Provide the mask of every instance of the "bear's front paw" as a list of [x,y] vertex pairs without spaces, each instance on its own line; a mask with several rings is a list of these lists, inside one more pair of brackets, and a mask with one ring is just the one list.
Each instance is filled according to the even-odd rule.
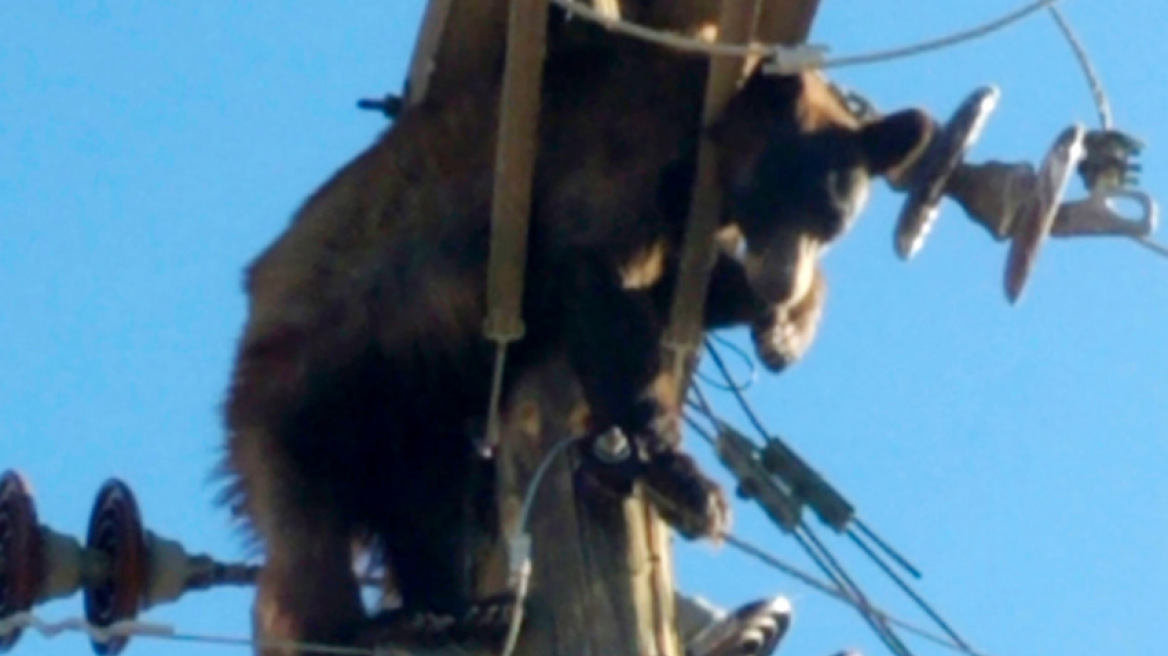
[[678,451],[670,450],[654,454],[647,463],[643,474],[646,491],[660,512],[663,519],[688,539],[708,538],[717,542],[729,531],[732,515],[726,495],[720,486],[705,476],[691,457]]
[[623,434],[632,436],[651,453],[656,451],[676,448],[681,442],[681,415],[660,399],[660,390],[650,389],[637,401],[624,421],[620,421],[615,428]]

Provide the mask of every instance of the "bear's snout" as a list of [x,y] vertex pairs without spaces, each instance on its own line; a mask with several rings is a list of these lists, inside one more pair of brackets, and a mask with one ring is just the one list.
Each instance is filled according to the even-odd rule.
[[792,239],[783,241],[759,252],[748,247],[743,263],[748,283],[754,293],[763,303],[771,305],[782,305],[795,302],[805,296],[811,285],[818,256],[818,242],[814,238],[803,235],[792,235]]

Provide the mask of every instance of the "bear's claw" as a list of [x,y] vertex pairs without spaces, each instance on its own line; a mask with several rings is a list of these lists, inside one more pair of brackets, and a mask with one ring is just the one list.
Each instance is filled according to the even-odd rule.
[[452,636],[461,644],[480,645],[495,649],[501,648],[505,640],[515,613],[516,601],[514,594],[506,593],[481,600],[474,604],[452,628]]

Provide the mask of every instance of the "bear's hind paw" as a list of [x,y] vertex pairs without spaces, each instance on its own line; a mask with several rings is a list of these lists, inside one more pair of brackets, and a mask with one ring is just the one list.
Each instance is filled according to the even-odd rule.
[[732,517],[731,509],[724,491],[719,485],[706,477],[692,458],[684,453],[673,451],[665,451],[653,455],[647,464],[644,473],[645,488],[664,520],[689,539],[707,538],[717,542],[729,531]]
[[360,633],[358,640],[360,646],[372,649],[382,646],[391,646],[407,649],[433,650],[452,645],[493,649],[501,647],[506,637],[514,613],[515,601],[513,594],[505,594],[482,600],[473,604],[460,616],[407,609],[400,609],[384,612],[372,618]]
[[481,600],[473,604],[457,623],[452,628],[452,636],[462,645],[476,645],[496,649],[502,647],[514,616],[516,607],[516,599],[513,593],[505,593]]

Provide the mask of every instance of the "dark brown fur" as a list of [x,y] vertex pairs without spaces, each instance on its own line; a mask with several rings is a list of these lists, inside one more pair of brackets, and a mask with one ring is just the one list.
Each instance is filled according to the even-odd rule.
[[[486,411],[492,348],[482,337],[497,92],[491,84],[457,97],[405,111],[387,133],[310,197],[289,227],[248,269],[249,314],[226,403],[228,498],[261,540],[267,557],[255,607],[256,630],[268,637],[343,644],[352,642],[365,618],[352,571],[350,546],[355,536],[374,535],[392,565],[405,607],[457,616],[469,605],[468,552],[476,524],[490,523],[492,497],[471,491],[489,489],[491,465],[473,455],[468,430]],[[706,62],[634,44],[559,54],[547,63],[524,308],[527,336],[510,350],[509,381],[552,353],[567,352],[586,393],[594,431],[618,425],[689,475],[692,462],[674,450],[677,405],[649,391],[659,371],[658,354],[690,194]],[[885,152],[872,151],[867,134],[824,94],[816,76],[779,79],[755,76],[727,110],[713,134],[723,147],[728,216],[746,237],[750,268],[723,256],[711,286],[707,323],[712,327],[752,322],[769,328],[816,323],[822,287],[798,282],[819,249],[792,249],[789,244],[825,244],[846,229],[857,190],[891,161],[904,157],[921,137],[922,120],[903,119],[883,133],[904,132]],[[712,485],[697,492],[716,498]],[[716,516],[705,529],[721,529]]]

